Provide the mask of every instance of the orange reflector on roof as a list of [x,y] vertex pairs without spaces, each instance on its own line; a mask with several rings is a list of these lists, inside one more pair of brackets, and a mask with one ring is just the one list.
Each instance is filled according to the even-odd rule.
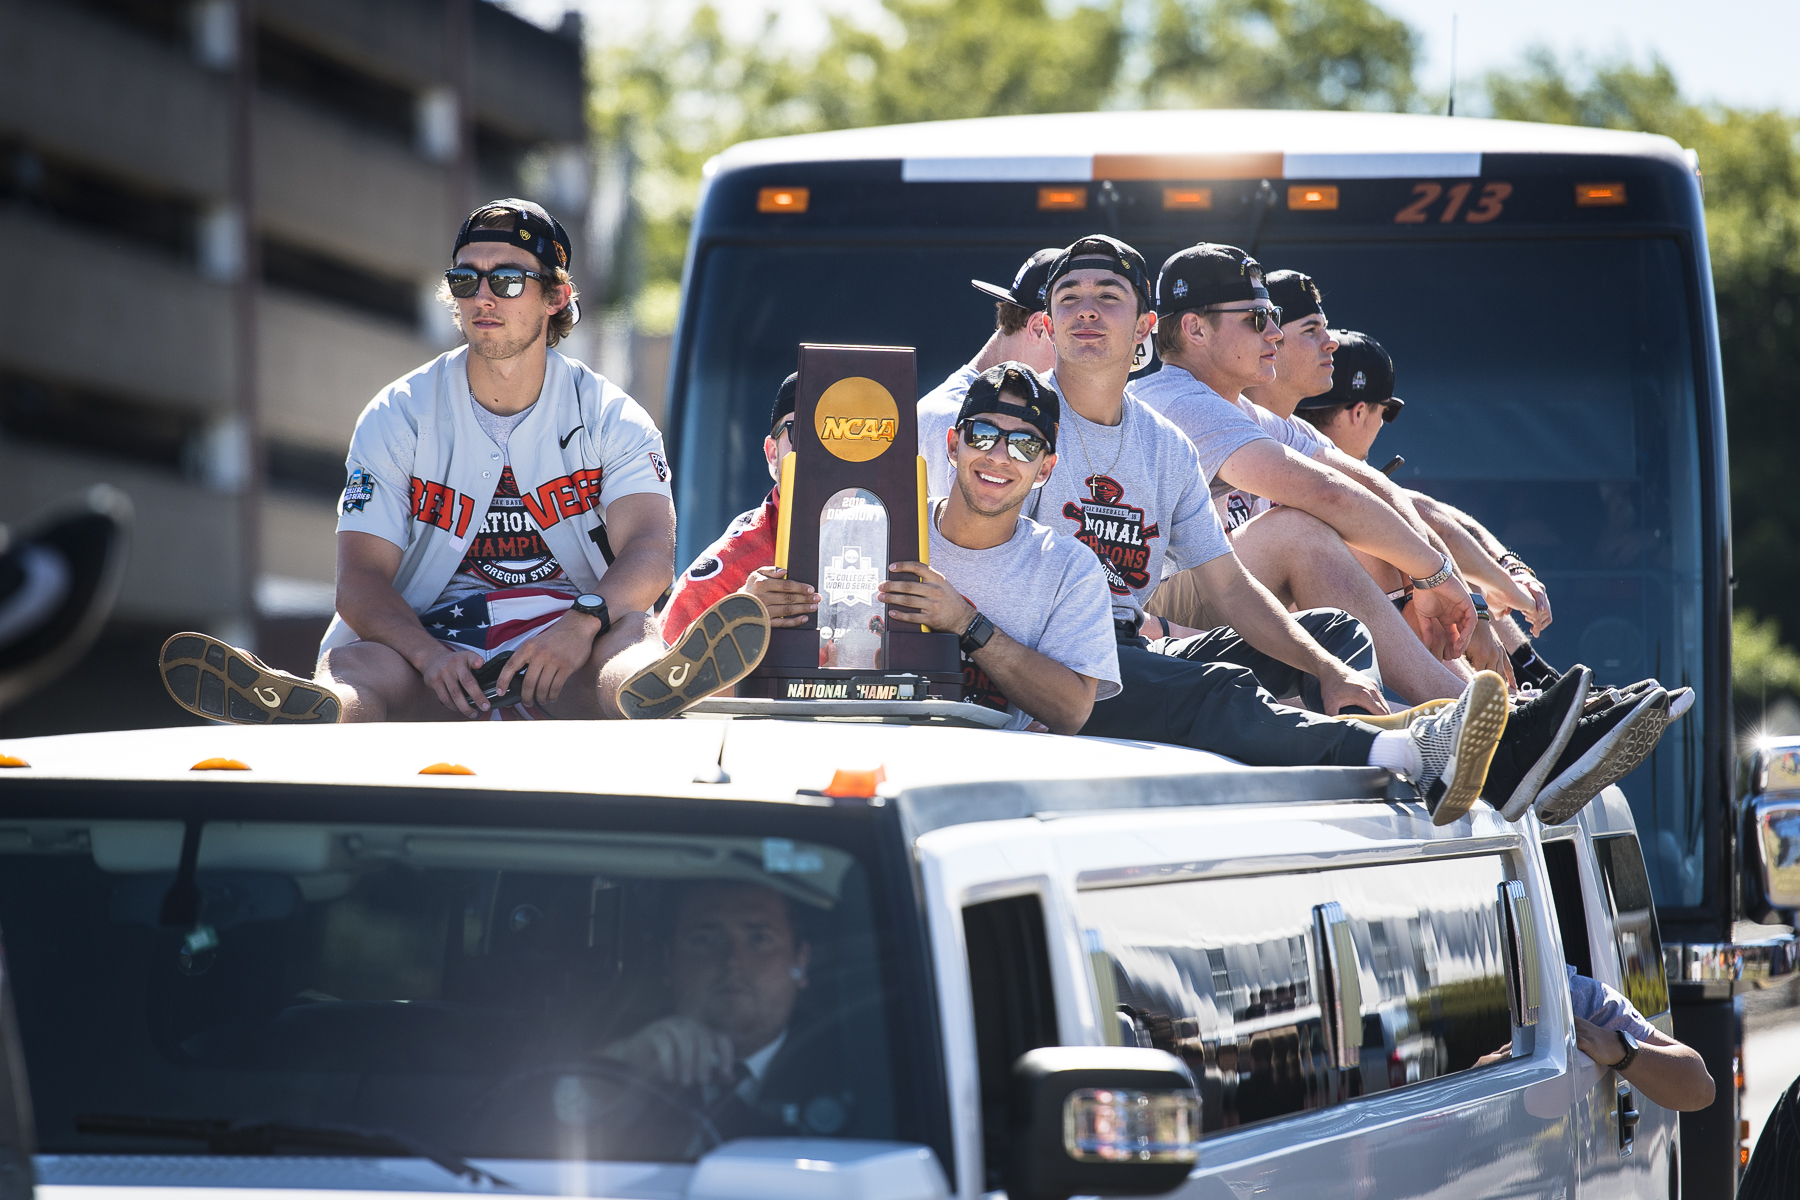
[[877,786],[886,780],[885,767],[879,765],[872,769],[837,769],[831,782],[824,790],[825,795],[835,798],[852,798],[869,799],[876,795]]
[[0,754],[0,768],[18,768],[29,767],[30,765],[27,761],[16,756],[5,754]]
[[439,762],[427,766],[421,769],[419,775],[474,775],[475,773],[472,769],[460,764],[445,762]]
[[1293,210],[1334,210],[1338,208],[1339,190],[1335,185],[1293,185],[1288,188],[1288,209]]
[[197,762],[191,769],[197,771],[224,770],[249,770],[248,765],[240,760],[226,757],[214,757]]
[[805,213],[809,207],[810,189],[805,187],[766,187],[760,189],[758,194],[757,211],[764,213]]
[[1626,185],[1622,182],[1609,183],[1578,183],[1575,189],[1577,206],[1582,207],[1624,206],[1627,202]]
[[1037,206],[1039,210],[1084,210],[1087,205],[1087,189],[1083,187],[1039,187],[1038,192],[1038,201]]
[[1212,189],[1208,187],[1163,187],[1163,209],[1168,210],[1210,210],[1212,206]]

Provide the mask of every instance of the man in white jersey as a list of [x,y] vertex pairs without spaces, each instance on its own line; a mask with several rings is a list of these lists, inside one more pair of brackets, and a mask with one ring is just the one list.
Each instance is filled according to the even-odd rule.
[[[479,207],[462,226],[441,293],[468,342],[382,389],[359,418],[348,455],[348,482],[339,505],[337,613],[325,636],[316,678],[307,681],[269,668],[249,653],[200,634],[177,634],[163,647],[162,676],[176,702],[206,718],[250,724],[519,717],[665,716],[739,679],[759,660],[766,643],[766,615],[743,601],[707,636],[665,653],[648,610],[671,579],[674,518],[661,436],[645,412],[616,386],[552,349],[578,319],[567,234],[540,206],[511,198]],[[502,653],[510,656],[497,672],[476,673]]]
[[926,459],[928,496],[948,496],[954,481],[949,465],[938,450],[957,421],[967,389],[978,375],[999,363],[1020,362],[1042,375],[1054,369],[1055,354],[1045,321],[1045,290],[1049,268],[1062,251],[1059,247],[1038,250],[1020,266],[1010,288],[971,279],[972,287],[996,299],[996,328],[976,356],[917,402],[920,453]]
[[[1024,501],[1050,477],[1057,464],[1058,397],[1028,365],[1006,361],[973,377],[952,429],[947,430],[934,456],[951,464],[952,486],[928,508],[930,565],[909,561],[892,564],[891,570],[919,575],[923,582],[883,582],[879,596],[897,617],[960,634],[966,699],[1012,714],[1011,728],[1074,734],[1084,726],[1095,703],[1120,691],[1110,597],[1099,562],[1080,542],[1019,515]],[[774,625],[798,626],[819,607],[818,593],[770,566],[752,574],[745,588],[766,603]]]

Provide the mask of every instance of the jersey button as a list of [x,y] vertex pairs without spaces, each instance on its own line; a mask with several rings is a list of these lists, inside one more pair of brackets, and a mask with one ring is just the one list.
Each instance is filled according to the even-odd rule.
[[482,474],[483,478],[487,478],[491,476],[491,472],[484,471]]

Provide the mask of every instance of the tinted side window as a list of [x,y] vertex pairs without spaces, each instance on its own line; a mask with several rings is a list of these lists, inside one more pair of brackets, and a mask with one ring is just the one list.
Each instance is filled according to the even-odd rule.
[[976,1035],[983,1120],[986,1187],[991,1190],[1004,1187],[1004,1169],[1007,1159],[1007,1107],[1012,1065],[1026,1051],[1059,1043],[1053,988],[1041,903],[1037,895],[1025,895],[969,906],[963,911]]
[[1580,881],[1576,847],[1572,839],[1544,843],[1543,850],[1566,962],[1574,966],[1581,975],[1592,978],[1591,951]]
[[[1201,1084],[1204,1130],[1208,1135],[1463,1071],[1508,1057],[1502,1051],[1513,1037],[1495,896],[1506,874],[1500,857],[1351,868],[1311,874],[1200,880],[1082,892],[1078,903],[1096,966],[1111,965],[1112,980],[1097,980],[1104,999],[1109,982],[1122,1020],[1119,1035],[1182,1055]],[[1361,1043],[1355,1067],[1334,1066],[1321,1022],[1320,969],[1313,907],[1336,901],[1349,919],[1360,988]]]
[[1615,938],[1621,965],[1625,996],[1648,1018],[1669,1010],[1668,990],[1654,903],[1640,846],[1635,835],[1626,834],[1595,838],[1595,851],[1613,913]]

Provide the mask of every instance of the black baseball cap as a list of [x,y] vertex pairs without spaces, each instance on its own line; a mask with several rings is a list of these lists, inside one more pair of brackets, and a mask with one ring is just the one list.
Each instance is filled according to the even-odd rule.
[[[546,267],[567,269],[572,255],[572,245],[566,232],[557,220],[537,203],[517,198],[503,198],[480,205],[465,219],[452,251],[452,261],[462,247],[474,242],[501,242],[521,247],[531,253]],[[471,227],[479,216],[498,211],[510,215],[513,223],[505,229],[476,229]]]
[[1391,422],[1405,403],[1393,394],[1394,370],[1391,357],[1379,343],[1361,332],[1334,329],[1333,335],[1340,345],[1334,354],[1333,385],[1329,392],[1300,400],[1295,411],[1312,411],[1361,402],[1385,405],[1384,421]]
[[1045,310],[1050,268],[1062,253],[1062,248],[1051,247],[1037,251],[1021,265],[1010,288],[975,280],[970,281],[974,288],[996,299],[1016,306],[1029,312],[1039,312]]
[[[1012,416],[1027,422],[1044,437],[1049,453],[1055,453],[1057,431],[1060,420],[1060,401],[1055,391],[1031,367],[1016,361],[1009,361],[988,369],[971,383],[957,418],[958,425],[970,417],[985,413],[995,413]],[[1025,390],[1031,398],[1019,404],[1006,399],[1001,389],[1010,383],[1015,392]]]
[[1153,304],[1147,266],[1142,255],[1130,245],[1106,235],[1096,234],[1081,238],[1062,251],[1050,266],[1045,282],[1046,298],[1059,279],[1075,270],[1096,269],[1110,271],[1128,280],[1146,307]]
[[779,386],[770,416],[770,436],[774,437],[774,431],[783,418],[794,413],[796,408],[797,386],[797,371],[787,376]]
[[1282,310],[1284,324],[1316,314],[1323,316],[1322,297],[1316,282],[1309,276],[1294,270],[1280,270],[1268,274],[1264,281],[1270,301]]
[[1266,300],[1270,298],[1261,265],[1245,251],[1233,246],[1208,243],[1200,243],[1171,255],[1162,266],[1156,285],[1156,311],[1161,318],[1186,310],[1245,300]]

